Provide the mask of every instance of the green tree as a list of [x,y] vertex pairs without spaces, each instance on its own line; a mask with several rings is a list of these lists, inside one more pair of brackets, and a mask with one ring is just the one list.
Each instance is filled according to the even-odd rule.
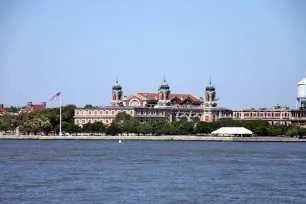
[[112,122],[110,126],[108,126],[105,130],[105,134],[108,135],[117,135],[121,133],[121,129],[120,128],[116,123]]
[[83,107],[86,108],[93,108],[93,105],[89,104],[87,104]]
[[167,123],[166,121],[157,121],[152,123],[151,122],[152,129],[152,133],[158,135],[163,134],[161,130]]
[[195,128],[195,132],[198,133],[203,133],[208,134],[212,132],[213,130],[213,129],[212,125],[206,122],[202,121],[201,121],[199,122],[198,122]]
[[299,128],[297,127],[291,127],[287,130],[286,135],[292,137],[300,135],[299,134]]
[[10,112],[14,113],[19,112],[17,111],[21,110],[21,107],[10,106],[10,107],[3,108],[6,110],[6,111],[12,113]]
[[118,125],[121,130],[122,133],[137,133],[137,126],[139,125],[139,121],[138,123],[135,119],[129,119],[131,120],[126,120],[121,123]]
[[263,126],[259,126],[255,129],[254,133],[255,135],[260,136],[268,136],[269,134],[267,127]]
[[287,132],[284,132],[282,128],[280,126],[272,125],[267,128],[269,135],[270,136],[279,136],[284,134]]
[[95,133],[103,133],[105,130],[105,125],[101,122],[96,122],[92,124],[91,127],[91,131]]
[[87,133],[91,133],[92,131],[92,123],[87,123],[83,125],[83,132]]
[[132,116],[125,112],[119,112],[116,116],[114,120],[115,123],[120,124],[118,123],[123,123],[125,121],[134,119],[132,117]]
[[306,128],[301,127],[299,130],[299,138],[304,138],[302,137],[306,136]]
[[181,121],[176,121],[172,123],[173,127],[177,129],[176,130],[177,134],[183,135],[192,134],[194,129],[194,124],[195,123],[184,120],[179,120]]
[[149,123],[142,123],[144,124],[139,124],[137,127],[137,132],[141,134],[149,134],[153,132],[152,125]]

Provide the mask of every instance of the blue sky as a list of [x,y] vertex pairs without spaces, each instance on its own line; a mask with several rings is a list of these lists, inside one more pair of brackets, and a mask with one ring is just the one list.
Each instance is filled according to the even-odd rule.
[[78,1],[74,0],[60,1],[13,0],[0,2],[0,104],[22,106],[28,101],[35,103],[47,101],[47,107],[56,107],[58,103],[50,103],[50,97],[61,90],[63,97],[63,104],[75,104],[80,107],[86,104],[101,105],[109,105],[111,98],[111,87],[115,82],[117,74],[126,96],[135,92],[156,92],[165,74],[173,93],[188,93],[198,96],[203,96],[210,77],[216,88],[219,106],[235,109],[269,107],[277,104],[295,107],[296,85],[306,74],[306,2],[302,0],[276,0],[224,1],[220,0],[168,1]]

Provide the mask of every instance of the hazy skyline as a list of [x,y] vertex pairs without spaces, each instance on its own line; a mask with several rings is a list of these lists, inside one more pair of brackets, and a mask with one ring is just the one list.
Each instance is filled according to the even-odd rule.
[[214,1],[72,1],[51,1],[0,1],[0,102],[7,106],[24,106],[29,100],[34,103],[47,102],[47,107],[55,107],[59,104],[50,102],[50,98],[57,92],[62,92],[62,104],[76,104],[79,108],[87,104],[109,106],[111,99],[111,88],[118,77],[125,96],[136,92],[156,92],[164,76],[169,84],[172,93],[189,93],[198,97],[203,96],[210,77],[217,93],[218,106],[235,109],[269,107],[278,104],[294,108],[297,91],[297,83],[305,77],[306,69],[306,2],[302,0]]

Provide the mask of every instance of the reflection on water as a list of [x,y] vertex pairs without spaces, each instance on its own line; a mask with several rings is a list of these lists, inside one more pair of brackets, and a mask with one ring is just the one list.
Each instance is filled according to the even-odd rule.
[[0,145],[0,167],[1,171],[0,184],[0,203],[100,203],[304,203],[306,198],[306,165],[305,158],[306,152],[305,143],[249,143],[160,141],[125,141],[120,144],[116,141],[19,141],[9,141],[1,140]]

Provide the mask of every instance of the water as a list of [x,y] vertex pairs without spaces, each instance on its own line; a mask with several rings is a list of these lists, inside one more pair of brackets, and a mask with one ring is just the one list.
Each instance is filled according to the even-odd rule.
[[306,146],[302,143],[246,143],[212,142],[148,141],[123,141],[120,145],[117,140],[113,141],[42,141],[36,140],[20,141],[13,141],[1,140],[0,145],[0,203],[24,203],[28,204],[37,203],[166,203],[284,203],[306,203]]

